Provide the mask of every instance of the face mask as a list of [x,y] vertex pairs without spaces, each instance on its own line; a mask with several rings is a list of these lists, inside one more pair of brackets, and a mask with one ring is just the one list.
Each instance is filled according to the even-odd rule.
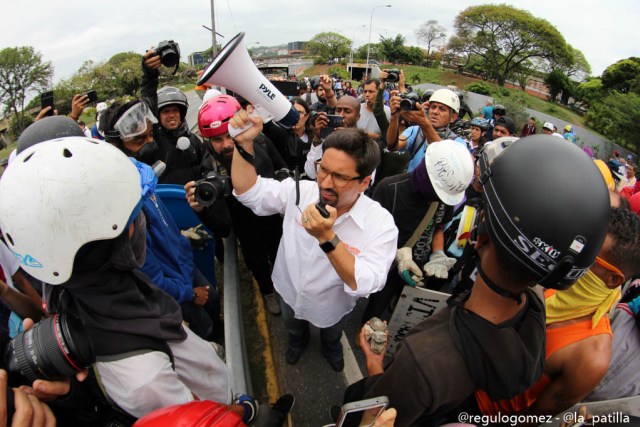
[[159,147],[156,141],[151,141],[143,146],[140,150],[133,155],[134,158],[139,161],[148,165],[152,165],[157,160],[157,155],[159,151]]

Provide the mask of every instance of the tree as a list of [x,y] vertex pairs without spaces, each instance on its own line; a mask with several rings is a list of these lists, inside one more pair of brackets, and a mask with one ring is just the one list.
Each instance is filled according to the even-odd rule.
[[322,59],[326,61],[335,58],[342,58],[347,56],[350,51],[351,40],[335,32],[323,32],[314,36],[305,46],[312,55],[317,55]]
[[369,57],[373,59],[380,60],[378,53],[380,52],[380,48],[379,44],[375,43],[366,44],[359,47],[354,53],[354,58],[365,61],[367,57],[368,46],[369,48]]
[[387,61],[396,63],[401,61],[405,54],[404,49],[405,37],[398,33],[395,37],[391,37],[385,38],[384,36],[380,36],[380,51]]
[[527,61],[540,61],[547,62],[570,57],[571,53],[565,40],[559,31],[546,20],[535,17],[528,12],[506,5],[489,5],[473,6],[466,9],[457,16],[455,22],[456,36],[460,39],[456,42],[471,54],[477,54],[483,58],[490,74],[495,76],[498,84],[503,85],[516,69]]
[[640,121],[636,118],[640,117],[640,95],[633,93],[624,94],[614,90],[601,102],[593,104],[585,116],[586,123],[595,130],[601,133],[611,141],[630,149],[637,153],[640,148]]
[[5,105],[4,113],[13,113],[15,118],[15,126],[18,131],[25,128],[27,124],[25,117],[25,101],[29,94],[41,91],[48,87],[53,74],[53,67],[50,61],[44,62],[40,53],[30,46],[7,48],[0,51],[0,102]]
[[[628,93],[639,86],[640,78],[640,58],[632,57],[631,58],[620,60],[606,68],[602,75],[602,82],[605,89],[612,90],[616,90],[622,93]],[[637,89],[635,93],[640,93]]]
[[589,105],[593,105],[602,101],[602,99],[606,96],[606,92],[603,87],[602,80],[599,78],[593,78],[581,84],[576,88],[576,96],[580,101]]
[[426,55],[427,66],[430,66],[432,59],[431,50],[443,44],[446,38],[446,29],[440,25],[437,20],[429,20],[423,24],[415,31],[418,42],[421,42],[427,46]]
[[555,69],[550,73],[547,76],[544,81],[549,89],[550,95],[550,101],[555,102],[558,95],[562,94],[561,103],[566,104],[566,100],[568,100],[569,95],[573,89],[573,85],[570,79],[559,69]]

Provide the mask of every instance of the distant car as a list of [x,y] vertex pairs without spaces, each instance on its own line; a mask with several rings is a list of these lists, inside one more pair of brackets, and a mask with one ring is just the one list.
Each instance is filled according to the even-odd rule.
[[380,63],[376,60],[370,59],[369,62],[369,64],[374,65],[380,65]]

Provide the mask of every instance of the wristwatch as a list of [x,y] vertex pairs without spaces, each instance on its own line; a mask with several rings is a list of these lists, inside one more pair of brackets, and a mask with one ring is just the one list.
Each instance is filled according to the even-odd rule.
[[319,245],[322,250],[326,253],[328,253],[334,250],[337,246],[340,241],[340,240],[336,234],[334,238]]

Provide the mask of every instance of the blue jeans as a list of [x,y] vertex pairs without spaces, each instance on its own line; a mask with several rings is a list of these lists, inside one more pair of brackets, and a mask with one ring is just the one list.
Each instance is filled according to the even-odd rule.
[[[294,318],[294,310],[280,297],[280,306],[282,315],[288,334],[288,345],[295,351],[302,352],[307,346],[309,339],[309,321]],[[343,349],[340,341],[344,327],[345,318],[349,315],[346,315],[332,326],[325,328],[320,328],[320,334],[323,356],[328,360],[332,362],[338,361],[343,358]]]

